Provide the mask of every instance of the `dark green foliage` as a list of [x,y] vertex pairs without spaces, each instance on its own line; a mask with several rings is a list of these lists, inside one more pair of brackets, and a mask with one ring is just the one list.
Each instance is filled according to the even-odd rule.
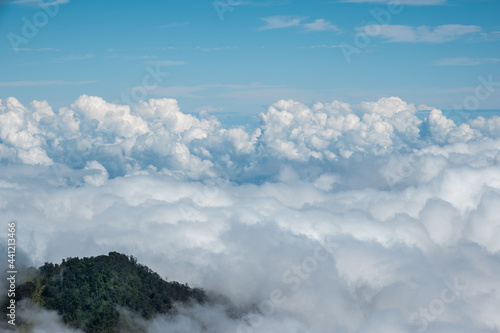
[[115,332],[120,316],[118,307],[130,309],[147,320],[158,313],[166,313],[172,310],[172,302],[179,302],[185,303],[190,301],[205,302],[206,298],[204,291],[200,289],[193,289],[185,285],[174,282],[167,282],[149,268],[137,263],[136,259],[116,252],[110,252],[108,256],[100,256],[88,258],[69,258],[60,265],[50,263],[46,263],[39,268],[39,275],[31,281],[25,283],[18,288],[18,298],[29,298],[34,302],[48,309],[56,310],[62,315],[64,322],[73,327],[82,329],[87,332]]

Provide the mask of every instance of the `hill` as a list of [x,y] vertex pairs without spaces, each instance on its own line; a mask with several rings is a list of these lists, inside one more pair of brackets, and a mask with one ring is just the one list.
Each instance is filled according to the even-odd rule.
[[186,284],[165,281],[156,273],[147,267],[138,263],[134,257],[115,252],[111,252],[107,255],[80,259],[76,258],[69,258],[60,264],[45,263],[38,271],[34,278],[18,287],[17,295],[18,300],[29,298],[35,303],[47,309],[58,311],[65,323],[72,327],[81,329],[87,332],[116,332],[120,319],[121,308],[134,313],[146,319],[152,318],[156,314],[173,312],[173,303],[178,302],[186,304],[193,302],[204,303],[207,298],[203,289],[191,288]]

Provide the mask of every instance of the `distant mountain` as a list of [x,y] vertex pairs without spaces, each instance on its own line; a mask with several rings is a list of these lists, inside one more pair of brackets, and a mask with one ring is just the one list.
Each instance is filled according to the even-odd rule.
[[123,332],[128,330],[122,327],[117,328],[124,323],[120,318],[121,309],[133,313],[146,319],[150,319],[156,314],[173,313],[173,302],[180,302],[186,304],[207,302],[207,297],[203,289],[191,288],[186,284],[165,281],[156,273],[147,267],[137,263],[136,258],[115,252],[111,252],[107,255],[87,258],[69,258],[60,264],[46,263],[38,269],[38,273],[33,279],[19,286],[17,294],[18,300],[28,298],[46,309],[57,310],[66,324],[72,327],[81,329],[86,332]]

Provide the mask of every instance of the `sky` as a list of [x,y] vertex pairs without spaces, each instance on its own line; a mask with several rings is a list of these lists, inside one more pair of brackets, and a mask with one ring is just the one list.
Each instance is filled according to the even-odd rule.
[[[7,223],[16,223],[16,261],[19,284],[30,276],[27,267],[38,267],[47,262],[60,263],[64,258],[98,256],[114,251],[133,256],[166,279],[205,289],[214,299],[213,303],[188,307],[176,305],[177,313],[148,320],[128,312],[122,316],[149,333],[172,332],[353,333],[499,333],[500,329],[500,131],[498,53],[498,1],[404,0],[396,7],[383,0],[321,1],[248,1],[206,2],[144,1],[4,0],[0,9],[0,220],[0,248],[7,249]],[[18,317],[31,324],[34,332],[79,332],[64,325],[59,315],[26,302],[18,304]],[[7,290],[6,279],[0,278],[0,290]],[[8,324],[1,320],[0,331],[7,331]],[[0,269],[5,273],[7,261],[0,261]],[[0,304],[8,295],[0,291]]]
[[[251,119],[279,99],[294,99],[307,104],[337,100],[353,103],[394,96],[417,105],[422,104],[447,110],[456,108],[481,83],[480,78],[493,75],[492,81],[497,83],[500,64],[500,26],[498,22],[499,2],[495,0],[405,0],[396,6],[385,0],[317,1],[272,0],[173,1],[148,0],[144,1],[6,0],[0,10],[0,98],[14,96],[26,104],[34,100],[46,100],[57,108],[68,105],[83,94],[98,96],[125,104],[135,104],[141,99],[165,97],[177,99],[185,112],[194,113],[204,111],[230,114],[228,120],[240,124]],[[475,109],[499,109],[500,98],[497,90],[492,96],[473,105]],[[146,90],[143,83],[150,70],[159,74],[146,83]]]

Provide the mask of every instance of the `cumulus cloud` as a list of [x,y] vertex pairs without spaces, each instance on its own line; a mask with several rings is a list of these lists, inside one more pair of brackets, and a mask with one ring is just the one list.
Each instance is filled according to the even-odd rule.
[[[158,317],[146,322],[131,315],[127,317],[148,332],[161,332],[166,326],[178,332],[306,332],[468,332],[497,332],[500,328],[498,316],[500,281],[499,213],[500,187],[500,117],[466,119],[459,125],[435,108],[425,119],[419,119],[417,108],[394,96],[354,105],[336,101],[309,106],[293,100],[278,101],[262,114],[258,129],[224,128],[215,117],[183,114],[174,99],[152,99],[131,107],[110,103],[98,97],[82,96],[69,107],[53,110],[47,102],[34,102],[27,108],[13,98],[0,101],[0,207],[4,221],[18,221],[17,245],[35,267],[47,261],[58,262],[69,256],[91,256],[116,251],[132,254],[163,277],[202,288],[225,299],[208,306],[179,308],[176,315]],[[59,330],[60,322],[51,314],[28,308],[23,310],[42,331]],[[32,148],[41,154],[25,157]]]
[[292,100],[281,100],[270,106],[267,112],[261,114],[261,126],[250,132],[241,127],[225,129],[216,118],[204,113],[197,117],[181,112],[176,100],[165,98],[139,102],[135,107],[110,103],[99,97],[82,95],[69,108],[64,107],[54,112],[46,101],[34,101],[28,109],[12,97],[0,102],[0,152],[3,159],[12,163],[51,165],[55,168],[63,166],[82,169],[90,162],[104,167],[102,178],[121,176],[150,168],[188,179],[202,179],[228,173],[235,179],[258,177],[273,173],[279,165],[273,162],[275,159],[292,162],[312,162],[329,165],[333,161],[349,158],[354,154],[384,156],[396,152],[409,152],[427,145],[480,140],[498,136],[499,120],[478,118],[468,123],[456,124],[439,110],[433,110],[424,122],[417,117],[418,108],[395,97],[383,98],[378,101],[351,105],[337,101],[309,106]]
[[317,103],[311,108],[295,101],[281,101],[270,107],[268,112],[262,115],[263,123],[263,140],[271,150],[288,159],[305,161],[311,158],[322,160],[333,160],[339,157],[348,157],[357,152],[369,152],[376,155],[385,154],[393,150],[411,145],[419,139],[419,126],[421,122],[415,115],[416,110],[413,105],[409,105],[397,98],[386,98],[374,103],[364,103],[354,108],[347,104],[339,102],[327,103]]
[[39,164],[48,165],[53,162],[47,155],[42,146],[45,139],[44,135],[38,128],[37,123],[43,118],[50,117],[53,113],[47,103],[34,102],[33,107],[38,110],[34,112],[29,112],[20,102],[13,98],[9,98],[4,101],[0,100],[0,121],[1,125],[0,132],[1,145],[2,150],[13,158],[17,159],[26,164]]

